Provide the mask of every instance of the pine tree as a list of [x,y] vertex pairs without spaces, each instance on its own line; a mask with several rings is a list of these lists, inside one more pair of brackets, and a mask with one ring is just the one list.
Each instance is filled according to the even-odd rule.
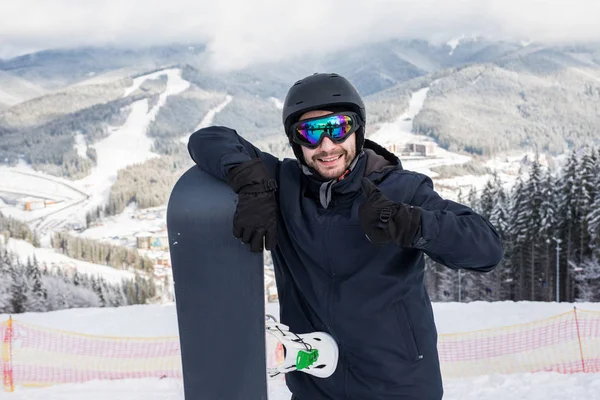
[[573,151],[567,162],[567,164],[561,175],[559,186],[559,197],[558,202],[559,206],[558,219],[558,224],[560,240],[562,240],[561,247],[560,274],[559,272],[561,300],[572,301],[572,297],[571,266],[575,264],[575,252],[577,240],[576,232],[578,227],[577,194],[579,190],[577,187],[580,182],[579,175],[579,161],[575,151]]
[[0,313],[4,313],[8,314],[13,312],[12,301],[12,287],[13,283],[12,280],[10,259],[7,251],[3,248],[1,239],[0,242]]
[[102,307],[106,307],[107,303],[107,302],[103,288],[99,278],[92,278],[91,283],[92,288],[93,290],[97,295],[100,301],[100,303]]
[[485,218],[489,220],[495,205],[496,201],[496,188],[494,185],[494,180],[497,179],[497,175],[494,173],[494,177],[486,182],[486,184],[483,189],[481,196],[479,200],[479,213]]
[[22,313],[26,311],[28,289],[25,274],[23,273],[24,268],[20,262],[18,262],[10,266],[10,273],[12,280],[11,294],[12,294],[11,302],[13,311],[15,313]]
[[47,311],[47,307],[46,303],[47,297],[47,291],[43,284],[37,258],[32,261],[28,260],[25,273],[28,286],[27,300],[24,308],[28,311],[41,312]]
[[542,258],[543,256],[543,285],[544,289],[543,298],[546,301],[551,301],[555,283],[556,275],[553,268],[556,262],[556,259],[552,239],[558,235],[557,219],[556,215],[557,206],[556,181],[549,168],[547,169],[541,187],[542,194],[541,215],[541,224],[540,237],[544,240]]
[[[596,193],[590,208],[589,212],[586,217],[587,221],[588,233],[590,240],[589,246],[591,251],[595,250],[596,248],[600,247],[600,193]],[[600,172],[596,176],[594,185],[596,188],[600,188]]]
[[581,272],[575,276],[578,288],[576,302],[596,302],[600,301],[600,292],[598,289],[600,286],[600,251],[597,250],[593,253],[581,263]]
[[526,237],[526,244],[523,250],[528,256],[528,260],[529,300],[534,301],[537,299],[538,288],[540,283],[539,268],[539,258],[538,256],[540,243],[545,240],[539,236],[542,228],[542,205],[544,201],[542,194],[542,173],[538,153],[536,156],[531,166],[529,177],[525,186],[525,195],[527,200],[524,204],[526,208],[525,212],[527,219],[525,231]]
[[520,171],[511,197],[511,238],[513,255],[512,264],[514,269],[513,274],[517,275],[512,278],[516,281],[515,290],[515,300],[524,300],[526,291],[526,277],[525,272],[526,254],[525,254],[528,235],[528,225],[527,204],[528,200],[527,196],[526,187]]

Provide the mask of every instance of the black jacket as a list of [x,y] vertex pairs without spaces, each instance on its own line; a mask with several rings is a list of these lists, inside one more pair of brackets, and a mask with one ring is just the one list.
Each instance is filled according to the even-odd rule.
[[[402,399],[427,400],[441,399],[443,391],[437,349],[437,335],[431,303],[424,286],[424,253],[450,268],[489,271],[502,260],[503,250],[499,236],[490,223],[467,207],[440,197],[433,189],[432,181],[425,175],[404,170],[398,158],[373,142],[367,141],[351,173],[341,181],[323,182],[301,167],[296,160],[286,159],[282,161],[257,149],[231,129],[223,127],[208,127],[193,133],[187,146],[191,156],[200,168],[224,180],[229,168],[255,157],[262,158],[278,183],[279,215],[277,245],[272,254],[279,297],[281,322],[297,333],[324,331],[334,336],[341,350],[337,370],[330,378],[320,379],[300,372],[288,373],[286,379],[289,388],[300,400],[398,400]],[[421,230],[415,239],[413,248],[400,248],[394,243],[379,248],[369,242],[359,225],[358,206],[365,201],[360,182],[363,175],[372,180],[389,199],[423,208]]]

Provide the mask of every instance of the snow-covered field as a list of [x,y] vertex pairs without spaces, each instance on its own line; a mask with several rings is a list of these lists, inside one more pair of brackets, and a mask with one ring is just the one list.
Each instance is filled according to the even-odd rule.
[[[534,374],[488,375],[464,379],[447,379],[444,383],[446,393],[443,399],[480,400],[531,399],[535,400],[600,399],[600,374],[581,374],[565,375],[554,373],[536,373]],[[16,320],[52,328],[95,335],[150,337],[177,335],[177,320],[174,303],[160,305],[133,306],[118,308],[65,310],[47,313],[28,313],[15,316]],[[458,303],[435,303],[434,308],[437,326],[441,334],[461,332],[516,324],[542,319],[572,310],[573,304],[566,303],[502,302],[491,303],[476,302],[468,304]],[[88,400],[113,399],[171,399],[183,400],[182,384],[179,380],[167,379],[160,380],[141,379],[117,381],[94,381],[78,384],[67,384],[44,388],[27,388],[17,387],[15,393],[9,394],[0,392],[0,398],[24,400],[45,399],[77,400],[84,397]],[[277,378],[269,382],[270,400],[288,400],[290,395],[282,379]],[[584,303],[576,305],[579,309],[600,311],[600,303]],[[278,306],[273,303],[268,303],[266,312],[278,315]],[[8,316],[0,315],[0,320],[5,320]]]

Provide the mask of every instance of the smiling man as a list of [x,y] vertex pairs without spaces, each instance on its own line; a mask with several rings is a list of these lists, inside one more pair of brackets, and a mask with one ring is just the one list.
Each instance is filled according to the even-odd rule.
[[239,198],[233,224],[233,235],[249,245],[253,252],[271,251],[279,296],[281,322],[298,334],[323,330],[333,336],[339,347],[339,359],[336,371],[326,379],[299,372],[286,373],[287,385],[296,400],[409,400],[439,400],[443,392],[437,349],[437,336],[431,304],[424,285],[424,254],[449,268],[488,272],[503,259],[502,243],[493,225],[466,206],[442,198],[434,191],[431,179],[419,173],[404,170],[398,157],[365,137],[366,115],[364,104],[354,85],[338,74],[314,74],[298,81],[290,89],[285,99],[282,118],[285,131],[296,158],[281,160],[255,147],[232,129],[225,127],[208,127],[193,133],[188,144],[190,155],[201,169],[228,182]]
[[[301,147],[307,167],[312,168],[323,178],[332,179],[341,177],[356,156],[356,140],[347,140],[335,143],[326,135],[321,135],[318,131],[328,129],[332,131],[338,127],[350,129],[349,120],[342,115],[333,120],[325,119],[326,123],[321,127],[317,126],[316,133],[309,133],[324,137],[318,148],[314,149],[305,146]],[[322,117],[333,113],[331,111],[319,110],[304,113],[299,119],[304,125],[300,125],[297,129],[306,129],[312,125],[311,121],[315,121],[323,120]],[[328,127],[326,126],[328,121],[332,124]]]

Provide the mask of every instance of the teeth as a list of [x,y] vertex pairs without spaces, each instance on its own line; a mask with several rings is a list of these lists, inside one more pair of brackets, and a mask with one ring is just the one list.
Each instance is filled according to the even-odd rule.
[[338,156],[332,158],[322,159],[322,160],[326,162],[337,160],[340,157]]

